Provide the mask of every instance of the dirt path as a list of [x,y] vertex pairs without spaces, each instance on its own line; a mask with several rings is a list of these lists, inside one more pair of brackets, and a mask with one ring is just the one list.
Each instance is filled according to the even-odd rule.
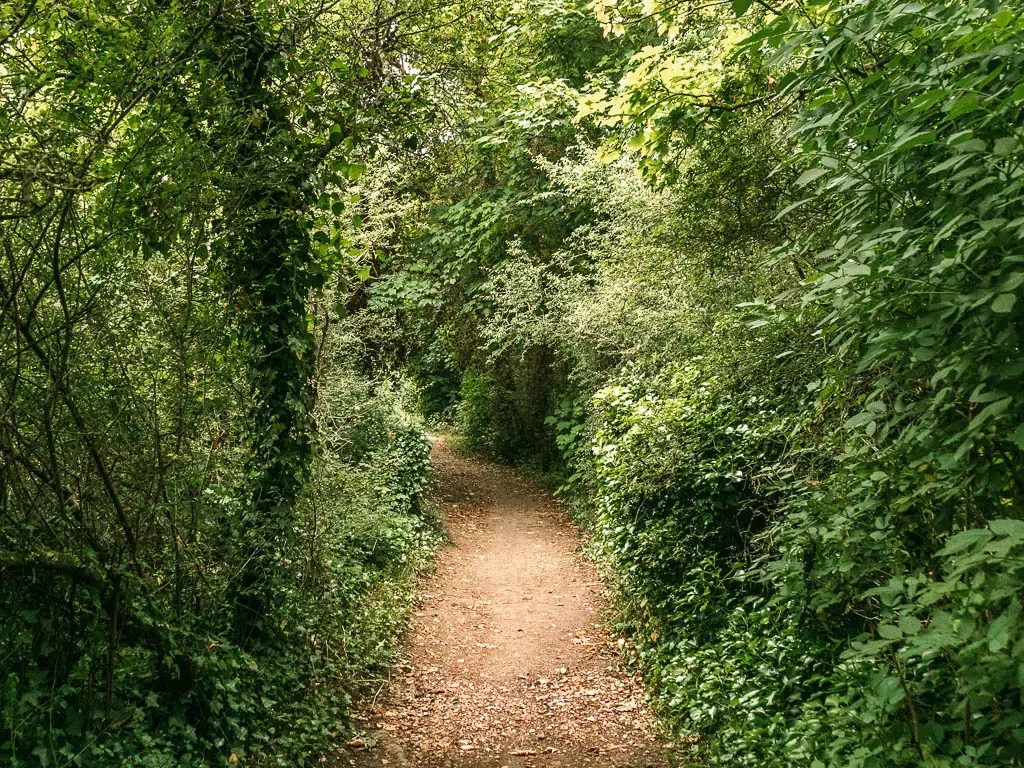
[[535,766],[573,768],[668,765],[651,716],[644,705],[639,681],[621,672],[616,648],[601,630],[602,586],[593,567],[578,557],[579,535],[547,493],[512,470],[454,453],[439,439],[434,446],[439,501],[452,535],[452,545],[440,554],[435,574],[425,581],[407,645],[407,662],[396,670],[388,690],[362,708],[367,735],[350,744],[343,763],[360,766]]

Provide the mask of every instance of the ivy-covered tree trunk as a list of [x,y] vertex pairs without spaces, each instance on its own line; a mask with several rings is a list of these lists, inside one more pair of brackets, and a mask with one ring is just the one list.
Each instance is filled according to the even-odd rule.
[[228,283],[238,310],[241,335],[248,348],[253,403],[249,433],[249,499],[238,530],[241,562],[235,588],[235,638],[244,643],[266,636],[276,597],[282,596],[281,579],[293,548],[295,502],[311,460],[310,423],[314,340],[305,302],[316,282],[309,267],[313,256],[301,215],[308,200],[300,188],[306,174],[303,141],[290,122],[286,101],[272,90],[277,68],[284,66],[281,51],[262,28],[246,1],[223,36],[233,53],[237,111],[246,118],[231,123],[248,126],[235,145],[233,176],[238,208],[231,213],[241,234],[228,251],[226,268]]
[[243,251],[236,262],[239,297],[250,301],[243,314],[251,347],[251,371],[254,402],[250,430],[250,460],[251,500],[242,521],[241,535],[245,560],[239,577],[235,619],[238,636],[243,640],[263,631],[266,617],[273,611],[272,596],[282,594],[274,574],[289,560],[293,539],[295,501],[311,459],[310,414],[312,406],[313,340],[307,325],[305,298],[308,292],[308,252],[304,228],[293,218],[287,195],[268,190],[261,216],[250,225]]

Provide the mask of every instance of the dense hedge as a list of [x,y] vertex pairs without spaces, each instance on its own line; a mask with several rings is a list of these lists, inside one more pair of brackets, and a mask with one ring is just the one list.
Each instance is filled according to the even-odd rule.
[[[851,503],[860,488],[878,481],[839,460],[815,467],[801,456],[801,444],[838,454],[842,437],[822,443],[785,412],[789,404],[724,392],[690,369],[681,375],[627,376],[596,395],[595,493],[582,502],[597,505],[591,524],[624,598],[625,630],[635,637],[638,655],[669,714],[686,730],[701,735],[714,761],[727,765],[841,764],[892,765],[945,764],[965,756],[975,765],[1009,765],[1020,759],[1017,659],[1024,523],[994,518],[987,526],[958,533],[921,561],[912,558],[911,543],[928,529],[902,524],[914,538],[899,544],[881,509],[859,530]],[[841,520],[845,530],[836,531],[828,520]]]

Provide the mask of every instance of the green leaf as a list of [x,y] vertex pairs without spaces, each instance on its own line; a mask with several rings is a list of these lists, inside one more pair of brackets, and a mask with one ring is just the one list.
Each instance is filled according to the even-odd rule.
[[902,686],[897,678],[891,677],[885,677],[878,686],[876,692],[880,699],[890,706],[899,703],[906,696]]
[[937,137],[937,133],[927,131],[906,135],[898,140],[893,144],[893,150],[903,150],[929,144],[935,142]]
[[922,622],[914,616],[902,616],[899,620],[898,624],[901,631],[907,635],[917,635],[920,631],[922,627]]
[[913,100],[908,107],[912,110],[918,110],[927,109],[946,98],[947,92],[943,89],[934,89],[922,94]]
[[991,308],[994,313],[1001,314],[1005,314],[1011,312],[1016,302],[1016,294],[1002,293],[997,296],[991,304]]
[[969,92],[958,97],[951,105],[947,116],[952,119],[968,113],[978,108],[979,102],[977,95]]
[[863,411],[848,419],[843,425],[843,429],[854,429],[864,425],[872,421],[876,418],[876,414],[869,411]]
[[960,552],[981,541],[987,541],[991,539],[991,532],[986,529],[971,529],[956,534],[948,539],[945,545],[938,553],[941,556],[953,554]]
[[993,146],[993,154],[998,157],[1002,157],[1011,155],[1018,151],[1020,144],[1019,140],[1012,136],[1010,137],[1004,137],[996,139]]
[[989,529],[997,535],[1007,537],[1014,541],[1024,541],[1024,521],[1012,519],[997,519],[989,522]]
[[342,141],[344,137],[342,128],[340,124],[335,124],[330,128],[329,137],[329,143],[331,147],[337,147]]
[[989,652],[998,652],[1009,646],[1011,630],[1017,626],[1020,611],[1015,599],[1008,609],[991,623],[987,635]]
[[39,765],[43,768],[47,768],[51,765],[51,761],[50,757],[51,753],[47,746],[40,744],[35,747],[32,751],[31,754],[39,758]]
[[870,275],[872,271],[870,266],[866,264],[856,263],[846,263],[841,266],[841,270],[845,275],[858,276],[863,276]]
[[898,627],[890,624],[879,624],[877,630],[880,637],[890,640],[898,640],[903,638],[903,632]]
[[752,4],[752,0],[732,0],[732,8],[737,17],[745,14]]
[[828,173],[828,169],[824,168],[813,168],[805,171],[798,177],[795,183],[797,187],[803,187],[815,180]]
[[973,418],[969,424],[969,429],[976,429],[982,426],[986,421],[1003,413],[1009,406],[1012,402],[1012,397],[1006,397],[1002,399],[991,403],[984,408]]

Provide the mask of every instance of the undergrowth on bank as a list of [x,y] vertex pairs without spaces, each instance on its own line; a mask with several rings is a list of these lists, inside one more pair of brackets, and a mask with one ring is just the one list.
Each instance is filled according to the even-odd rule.
[[[404,414],[400,399],[387,383],[372,384],[350,373],[339,373],[318,412],[318,450],[309,481],[299,501],[295,553],[277,575],[277,587],[285,595],[275,615],[275,632],[258,644],[243,648],[233,640],[224,613],[216,609],[219,594],[231,583],[215,549],[203,546],[220,533],[215,529],[197,531],[189,552],[202,558],[203,599],[178,618],[156,595],[136,592],[125,620],[106,699],[98,690],[106,657],[102,634],[96,634],[98,606],[82,594],[62,611],[76,610],[79,630],[64,637],[71,660],[58,686],[50,669],[28,667],[25,676],[10,672],[0,697],[7,736],[2,762],[6,765],[156,766],[241,764],[295,766],[327,752],[344,736],[353,699],[376,689],[386,674],[412,605],[416,578],[430,563],[442,536],[441,525],[423,496],[431,477],[429,446],[417,422]],[[5,658],[25,663],[41,650],[34,642],[62,618],[43,608],[24,607],[15,618],[19,630],[4,643]],[[206,491],[206,502],[223,510],[239,502],[220,487]],[[156,648],[145,638],[158,631],[162,641]]]

